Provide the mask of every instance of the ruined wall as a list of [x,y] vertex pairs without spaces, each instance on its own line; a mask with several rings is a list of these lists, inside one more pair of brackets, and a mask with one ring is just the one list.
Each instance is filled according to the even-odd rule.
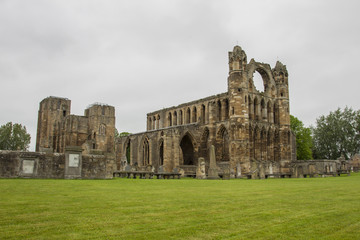
[[360,170],[360,156],[359,154],[355,154],[350,160],[349,163],[352,170],[352,171],[357,172]]
[[51,149],[51,151],[60,152],[60,141],[61,125],[63,121],[66,117],[70,115],[71,106],[71,102],[69,99],[49,96],[51,97],[43,99],[40,103],[38,115],[37,140],[36,138],[36,152],[41,151],[45,148],[47,149]]
[[110,153],[114,152],[115,117],[115,108],[111,106],[97,103],[92,105],[85,110],[84,116],[70,115],[70,109],[71,101],[65,98],[49,97],[41,101],[38,116],[38,123],[37,136],[36,151],[41,151],[63,153],[67,146],[79,146],[83,148],[83,153],[88,154],[93,151]]
[[[65,162],[66,154],[53,153],[35,152],[5,151],[0,151],[0,177],[5,178],[46,178],[61,179],[65,178]],[[113,171],[116,170],[114,155],[108,154],[110,155],[82,155],[81,176],[82,179],[95,179],[93,178],[101,179],[112,178]]]
[[319,175],[324,175],[335,176],[337,175],[339,170],[347,170],[347,166],[343,167],[343,165],[341,165],[341,161],[337,160],[306,160],[302,161],[298,160],[300,161],[295,161],[291,163],[291,165],[293,172],[293,176],[296,177],[300,178],[307,177],[315,177]]

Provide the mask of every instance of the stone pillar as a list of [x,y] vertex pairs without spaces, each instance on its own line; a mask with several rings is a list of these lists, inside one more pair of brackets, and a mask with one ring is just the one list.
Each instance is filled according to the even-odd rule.
[[196,172],[196,178],[199,179],[206,179],[205,164],[205,159],[203,157],[199,157],[201,158],[198,158],[198,164]]
[[210,150],[210,165],[208,171],[208,179],[219,179],[217,166],[216,164],[215,149],[214,145],[211,145]]

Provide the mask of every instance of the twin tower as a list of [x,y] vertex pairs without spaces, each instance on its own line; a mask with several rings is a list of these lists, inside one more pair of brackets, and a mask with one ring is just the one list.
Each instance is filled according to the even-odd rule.
[[[232,52],[228,54],[229,65],[228,88],[227,92],[153,112],[147,114],[147,131],[115,139],[115,124],[114,107],[99,104],[95,104],[86,109],[84,116],[70,115],[70,100],[62,98],[49,97],[40,102],[36,150],[43,151],[63,152],[66,146],[81,146],[85,153],[100,151],[105,152],[115,152],[118,171],[127,163],[144,169],[150,166],[157,168],[161,166],[169,172],[174,168],[182,168],[187,176],[194,175],[200,157],[205,158],[206,172],[209,166],[209,148],[214,145],[217,165],[221,170],[230,169],[232,175],[252,177],[283,176],[290,175],[290,162],[295,159],[295,142],[290,127],[288,73],[285,65],[278,61],[273,69],[269,64],[257,62],[252,58],[248,63],[246,54],[239,46],[235,46]],[[253,75],[257,72],[261,75],[265,91],[259,91],[254,84]]]

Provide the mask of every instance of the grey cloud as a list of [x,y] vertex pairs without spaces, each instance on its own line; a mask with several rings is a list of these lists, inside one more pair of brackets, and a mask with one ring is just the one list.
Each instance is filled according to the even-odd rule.
[[0,80],[2,84],[0,98],[0,124],[12,121],[25,124],[32,135],[32,145],[35,145],[38,103],[44,98],[50,95],[66,97],[72,100],[72,113],[82,114],[87,105],[96,102],[104,102],[116,107],[117,127],[120,131],[137,132],[145,130],[145,113],[227,91],[227,54],[237,42],[246,52],[249,58],[275,65],[277,59],[286,64],[289,70],[291,113],[304,121],[306,125],[313,124],[319,115],[347,105],[359,110],[357,95],[359,85],[357,75],[360,36],[358,32],[360,21],[357,11],[360,4],[356,1],[309,1],[265,1],[237,1],[233,0],[217,1],[70,1],[39,1],[1,0],[0,5]]

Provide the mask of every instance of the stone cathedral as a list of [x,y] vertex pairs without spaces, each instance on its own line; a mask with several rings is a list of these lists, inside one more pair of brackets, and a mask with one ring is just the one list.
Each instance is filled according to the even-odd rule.
[[[240,46],[235,46],[232,52],[228,52],[229,71],[227,92],[153,112],[147,114],[147,132],[133,134],[116,140],[115,146],[116,150],[117,168],[121,169],[126,164],[134,165],[140,168],[150,166],[157,169],[161,166],[167,171],[171,171],[175,168],[183,169],[185,175],[194,175],[200,157],[205,159],[206,172],[209,167],[209,150],[212,144],[215,148],[216,163],[220,170],[229,169],[233,177],[263,178],[268,177],[283,177],[291,175],[291,162],[296,160],[296,153],[295,138],[290,129],[289,96],[288,73],[285,65],[278,61],[273,69],[269,64],[257,62],[253,59],[248,62],[246,54]],[[256,71],[262,76],[264,87],[263,93],[255,88],[253,77]]]
[[[246,54],[240,46],[235,46],[232,52],[228,53],[229,72],[227,92],[149,113],[146,118],[147,126],[146,132],[115,138],[115,107],[105,104],[95,103],[86,108],[83,116],[71,114],[71,100],[60,97],[48,97],[42,100],[39,107],[36,146],[36,152],[10,151],[0,151],[0,177],[9,178],[23,177],[27,178],[104,179],[119,176],[135,177],[138,173],[140,178],[174,176],[195,176],[200,179],[217,179],[220,175],[223,179],[236,178],[308,177],[326,176],[334,176],[350,172],[350,165],[345,159],[296,161],[296,138],[290,129],[288,73],[285,65],[278,61],[273,69],[269,64],[257,62],[252,58],[248,63]],[[264,90],[257,89],[253,79],[255,73],[261,76]],[[358,170],[355,158],[352,167]]]

